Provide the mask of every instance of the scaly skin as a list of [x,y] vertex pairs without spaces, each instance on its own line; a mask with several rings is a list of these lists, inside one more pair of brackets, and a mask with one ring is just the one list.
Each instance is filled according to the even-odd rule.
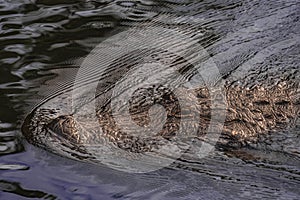
[[[259,86],[255,86],[251,88],[246,88],[239,86],[225,85],[225,93],[227,105],[227,111],[222,133],[223,143],[225,140],[225,145],[234,141],[241,144],[245,144],[258,141],[260,135],[266,135],[271,131],[282,129],[293,126],[299,115],[299,83],[295,82],[290,82],[282,81],[267,87]],[[171,139],[175,136],[180,124],[180,120],[190,115],[189,111],[182,111],[174,94],[162,87],[152,88],[141,91],[146,93],[150,91],[151,95],[155,97],[150,101],[142,101],[144,99],[132,100],[130,109],[131,119],[141,126],[146,126],[149,122],[148,111],[154,102],[163,105],[167,112],[167,120],[162,130],[158,133],[150,137],[142,138],[130,134],[130,128],[128,124],[126,133],[117,126],[112,116],[110,106],[105,106],[100,108],[97,114],[99,120],[99,124],[105,134],[100,137],[107,137],[112,142],[120,148],[134,152],[141,152],[150,151],[158,146],[160,142],[159,135],[166,139]],[[72,116],[62,116],[53,119],[46,126],[47,130],[66,138],[76,144],[87,144],[91,142],[88,132],[81,130],[79,125]],[[195,91],[198,103],[196,106],[197,113],[200,117],[200,121],[194,122],[199,128],[197,137],[201,138],[207,129],[210,122],[210,108],[211,104],[209,92],[206,88],[193,90]],[[163,91],[163,95],[159,96],[154,95],[159,91]],[[121,125],[126,127],[126,123]],[[93,141],[95,144],[95,138],[93,137]]]

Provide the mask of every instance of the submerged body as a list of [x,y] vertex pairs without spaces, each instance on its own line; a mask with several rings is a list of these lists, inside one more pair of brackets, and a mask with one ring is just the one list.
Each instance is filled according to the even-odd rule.
[[[129,56],[117,57],[105,71],[100,64],[95,69],[102,73],[101,77],[94,75],[94,71],[89,72],[80,80],[82,85],[99,81],[95,100],[97,101],[95,115],[88,112],[78,118],[77,112],[85,113],[85,101],[84,96],[78,98],[81,103],[77,108],[72,108],[73,100],[72,91],[66,90],[35,108],[25,121],[22,129],[25,136],[29,142],[59,154],[80,159],[99,161],[101,156],[106,155],[105,159],[111,156],[110,152],[120,149],[127,153],[140,153],[145,154],[155,151],[168,142],[178,142],[178,147],[184,146],[185,142],[177,141],[179,131],[186,135],[188,140],[198,140],[210,143],[210,136],[207,130],[211,123],[212,99],[209,87],[204,84],[193,88],[184,90],[181,95],[197,103],[182,107],[178,95],[172,89],[150,82],[139,88],[130,99],[129,114],[116,116],[111,111],[115,108],[111,105],[113,89],[118,82],[133,71],[144,72],[139,64],[146,64],[144,74],[155,77],[159,80],[166,80],[158,76],[174,67],[188,82],[195,74],[194,66],[192,62],[194,57],[189,55],[190,60],[176,55],[176,51],[181,52],[181,48],[186,49],[188,53],[197,53],[198,49],[193,52],[188,47],[193,47],[197,44],[202,44],[205,48],[207,40],[213,39],[211,43],[206,47],[210,54],[198,62],[213,59],[220,71],[220,79],[225,82],[222,92],[225,100],[225,110],[226,116],[224,121],[214,122],[213,126],[222,126],[220,137],[216,145],[222,149],[239,147],[260,144],[271,147],[274,142],[286,144],[283,140],[290,139],[289,135],[285,138],[274,141],[274,136],[280,132],[292,129],[298,125],[300,105],[299,100],[299,37],[292,35],[285,36],[281,34],[270,36],[269,32],[281,26],[261,27],[255,24],[227,35],[221,35],[222,27],[215,27],[217,33],[191,25],[189,21],[185,24],[179,20],[176,26],[165,19],[155,19],[153,28],[162,27],[173,30],[165,33],[183,32],[193,39],[189,46],[185,46],[170,37],[165,40],[154,41],[162,48],[140,48],[143,50],[133,51],[127,48]],[[137,134],[135,129],[129,121],[140,127],[152,129],[151,124],[160,124],[161,118],[165,120],[159,130],[148,135],[142,131]],[[106,49],[118,47],[124,38],[116,36],[116,41],[112,40],[102,45],[104,53],[99,55],[101,62]],[[121,89],[125,92],[132,89],[142,78],[133,76]],[[166,113],[155,112],[153,117],[148,117],[152,106],[157,104],[165,108]],[[137,24],[136,37],[147,33],[147,24]],[[292,148],[291,152],[300,155],[299,148]],[[160,65],[169,65],[163,70],[159,70]],[[170,44],[169,52],[162,49]],[[249,18],[241,18],[241,25],[247,25],[242,21]],[[191,135],[191,126],[194,130],[195,134]],[[157,36],[165,35],[163,30]],[[134,37],[128,43],[136,42]],[[219,80],[212,79],[212,85]],[[114,54],[107,50],[106,54]],[[157,63],[153,68],[152,63]],[[174,78],[175,84],[178,78]]]
[[[251,88],[244,88],[239,86],[229,85],[225,86],[226,106],[226,118],[224,122],[221,137],[217,143],[222,146],[233,147],[258,143],[256,142],[266,143],[268,137],[270,137],[278,131],[292,128],[296,126],[300,111],[299,96],[299,82],[280,81],[275,85],[271,85],[267,87],[262,86],[255,86]],[[191,114],[189,110],[185,111],[181,110],[176,99],[172,101],[173,95],[166,90],[158,96],[152,91],[154,99],[150,100],[146,97],[134,102],[131,106],[131,118],[140,126],[147,126],[149,123],[149,108],[155,104],[162,104],[167,111],[167,119],[162,130],[150,136],[146,136],[142,133],[138,136],[130,134],[130,125],[128,123],[127,132],[122,131],[116,123],[111,110],[110,104],[102,105],[97,112],[98,124],[103,133],[96,135],[88,131],[71,115],[63,115],[52,118],[41,118],[42,125],[42,129],[37,129],[31,120],[24,123],[23,130],[28,140],[34,144],[38,144],[33,132],[38,135],[49,135],[59,137],[69,141],[72,145],[85,147],[85,145],[94,144],[99,140],[106,138],[118,147],[128,151],[138,153],[150,151],[154,148],[158,148],[159,140],[163,138],[169,140],[176,136],[180,124],[183,119]],[[194,121],[195,127],[199,126],[196,137],[201,140],[201,136],[205,135],[210,122],[210,113],[211,99],[207,89],[203,88],[193,90],[198,98],[197,113],[200,117],[200,121]],[[55,111],[37,110],[33,113],[37,116],[43,112],[55,113]],[[124,114],[124,121],[128,117]],[[158,121],[161,118],[157,117]],[[126,124],[121,125],[126,126]]]

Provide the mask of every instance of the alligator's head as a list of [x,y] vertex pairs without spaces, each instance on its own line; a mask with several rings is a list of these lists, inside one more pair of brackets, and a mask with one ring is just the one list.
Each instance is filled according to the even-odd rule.
[[68,115],[63,115],[54,119],[44,127],[51,133],[55,134],[68,140],[74,143],[79,143],[80,141],[79,128],[78,124],[73,117],[74,116]]

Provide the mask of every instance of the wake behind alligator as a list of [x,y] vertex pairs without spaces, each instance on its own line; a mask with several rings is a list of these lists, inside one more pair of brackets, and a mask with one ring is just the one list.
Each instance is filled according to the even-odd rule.
[[[220,76],[211,78],[208,86],[206,81],[196,87],[184,87],[182,91],[166,87],[175,83],[175,88],[179,88],[197,76],[198,68],[183,56],[179,56],[164,50],[150,48],[143,51],[133,51],[121,58],[117,58],[112,65],[101,72],[102,76],[96,76],[91,72],[87,72],[85,76],[80,79],[81,88],[93,81],[97,86],[95,98],[87,101],[83,92],[76,100],[81,105],[74,105],[74,88],[66,88],[35,108],[25,120],[22,130],[27,140],[31,143],[61,155],[87,161],[111,163],[116,159],[129,165],[131,160],[138,160],[141,155],[146,155],[170,158],[174,155],[174,159],[178,158],[177,150],[189,151],[196,145],[211,144],[221,150],[227,150],[246,147],[258,148],[268,148],[272,150],[284,151],[299,156],[300,151],[297,147],[298,135],[292,137],[289,131],[299,127],[299,109],[299,36],[291,35],[288,39],[275,35],[277,42],[271,42],[265,45],[263,39],[252,40],[255,45],[261,45],[265,47],[251,53],[251,44],[240,43],[239,39],[251,41],[251,36],[238,31],[240,38],[234,39],[235,33],[224,38],[216,38],[211,31],[203,30],[199,27],[180,21],[175,28],[193,38],[193,32],[200,33],[201,37],[193,40],[205,47],[205,40],[212,38],[215,40],[211,49],[211,57],[220,69]],[[135,88],[132,96],[128,97],[128,107],[119,107],[116,116],[114,104],[114,89],[122,79],[129,79],[122,86],[120,96],[135,86],[143,78],[167,73],[169,69],[173,69],[181,75],[171,79],[171,83],[163,84],[148,82],[142,87]],[[219,82],[223,83],[220,92],[220,99],[212,97],[211,88]],[[168,21],[156,19],[154,27],[162,26],[166,29],[175,29]],[[209,136],[214,133],[208,132],[210,126],[221,127],[220,137]],[[218,109],[226,114],[225,118],[212,122],[213,111],[218,114]],[[152,21],[136,25],[142,34],[153,22]],[[266,37],[267,32],[262,30],[255,33],[257,37]],[[150,131],[136,131],[132,123],[138,126]],[[131,75],[138,71],[145,74],[142,78]],[[91,101],[95,106],[94,114],[89,113]],[[162,65],[168,66],[160,71],[156,70]],[[182,106],[181,96],[186,101],[186,105]],[[160,147],[169,148],[169,151],[161,151]],[[141,164],[152,164],[153,159]],[[179,148],[174,150],[170,143]],[[206,62],[210,58],[205,58],[201,61]],[[119,44],[112,43],[107,43],[112,46]],[[148,154],[153,152],[157,154]]]

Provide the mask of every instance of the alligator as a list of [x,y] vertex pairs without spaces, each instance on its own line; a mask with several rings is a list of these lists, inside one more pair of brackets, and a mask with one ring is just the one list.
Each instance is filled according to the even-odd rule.
[[[114,148],[124,150],[124,152],[142,154],[152,152],[169,142],[177,142],[178,131],[188,135],[187,139],[196,140],[202,140],[206,134],[211,122],[211,113],[212,100],[209,88],[204,85],[182,91],[181,95],[192,99],[195,104],[182,108],[178,99],[178,94],[162,85],[152,84],[136,90],[129,103],[129,115],[119,116],[116,121],[111,102],[112,89],[118,81],[132,69],[142,62],[150,61],[146,59],[139,59],[146,55],[135,51],[129,60],[125,57],[116,60],[106,73],[106,82],[98,85],[96,99],[96,107],[95,116],[85,116],[78,121],[76,114],[81,108],[80,106],[74,110],[68,108],[72,102],[72,92],[66,90],[59,93],[55,97],[35,108],[26,118],[22,127],[22,131],[27,140],[33,144],[60,154],[68,154],[79,159],[92,159],[97,160],[93,146],[108,144]],[[229,62],[238,67],[221,70],[221,78],[224,82],[222,94],[225,99],[226,116],[224,121],[216,122],[215,126],[222,126],[221,135],[215,146],[222,148],[237,148],[249,145],[261,143],[267,144],[272,143],[272,136],[283,130],[288,130],[298,126],[300,105],[299,98],[300,91],[299,84],[299,69],[296,52],[300,51],[297,37],[278,42],[255,53],[246,66],[241,63],[234,63],[236,58],[229,56],[230,52],[234,54],[234,50],[225,50],[213,57],[218,62],[223,62],[225,67]],[[166,56],[156,56],[162,52],[155,53],[152,50],[148,52],[153,62],[167,63],[171,67],[177,66],[177,70],[186,77],[190,77],[195,74],[195,70],[189,70],[195,66],[180,57],[171,58]],[[135,134],[130,124],[126,124],[129,120],[139,126],[148,128],[151,123],[160,123],[161,119],[166,119],[159,131],[148,136],[143,133]],[[155,117],[148,117],[153,105],[162,105],[166,112],[162,114],[158,112]],[[196,135],[190,135],[187,126],[195,128]],[[123,121],[122,128],[118,126],[119,121]],[[177,144],[180,148],[182,140]],[[82,82],[89,82],[88,78]]]
[[[193,125],[190,126],[197,128],[195,137],[201,140],[202,136],[206,134],[211,118],[211,109],[212,101],[209,89],[205,86],[184,91],[182,95],[195,99],[196,104],[188,106],[188,110],[183,110],[177,97],[172,91],[161,85],[148,85],[147,87],[136,90],[130,101],[130,107],[129,111],[130,115],[120,116],[117,120],[124,121],[122,130],[117,123],[115,117],[112,113],[112,106],[110,97],[103,100],[103,93],[95,98],[98,100],[97,107],[96,116],[98,120],[98,124],[93,123],[89,124],[88,119],[82,124],[75,119],[76,112],[69,114],[52,108],[56,105],[47,107],[48,106],[37,107],[26,119],[22,128],[24,134],[28,141],[36,145],[45,147],[45,143],[52,143],[45,138],[59,138],[66,146],[70,145],[74,148],[79,147],[81,149],[90,144],[94,144],[104,138],[117,147],[129,152],[138,153],[148,152],[158,148],[164,143],[160,141],[168,141],[175,137],[181,126],[183,129],[181,131],[188,135],[190,130],[184,130],[186,121],[192,121]],[[226,117],[224,122],[220,122],[222,129],[222,133],[217,145],[229,147],[239,147],[260,142],[263,137],[269,135],[274,134],[278,131],[290,128],[296,126],[299,115],[299,83],[298,79],[299,69],[287,68],[267,70],[262,73],[258,67],[259,76],[253,72],[238,80],[233,80],[233,75],[226,78],[223,94],[226,100]],[[161,130],[151,136],[139,135],[134,135],[131,125],[126,123],[128,118],[139,126],[146,127],[150,124],[149,109],[156,104],[163,106],[166,111],[166,120]],[[101,127],[102,132],[96,134],[89,131],[83,126]],[[61,101],[71,101],[71,97],[66,94],[61,94],[59,100],[55,103],[58,107]],[[156,120],[161,120],[162,116],[156,116],[151,123]],[[193,116],[198,116],[198,121],[194,120]],[[261,78],[269,76],[267,79]]]
[[[257,142],[260,135],[267,134],[271,131],[282,129],[295,125],[296,121],[299,116],[299,83],[284,81],[279,81],[277,84],[267,87],[256,85],[252,88],[247,88],[239,86],[226,86],[225,92],[227,105],[226,116],[223,129],[222,134],[229,138],[227,142],[234,141],[242,145],[251,142]],[[37,123],[35,120],[40,120],[36,117],[44,113],[55,114],[53,110],[37,109],[24,121],[23,130],[27,139],[34,144],[37,142],[36,137],[42,137],[43,134],[55,134],[68,140],[74,144],[88,144],[90,139],[94,140],[96,138],[90,138],[88,133],[83,131],[78,123],[72,115],[61,115],[54,118],[44,119],[44,126],[41,132],[33,134]],[[151,102],[143,102],[144,104],[148,103],[148,106],[141,106],[141,101],[132,106],[131,111],[132,118],[141,126],[146,126],[149,122],[148,112],[150,104],[157,103],[162,104],[168,111],[167,120],[162,130],[157,134],[165,138],[169,138],[176,134],[178,130],[180,119],[186,116],[181,114],[178,102],[169,100],[173,98],[171,94],[165,91],[163,98],[159,96]],[[142,147],[138,145],[146,145],[146,143],[123,132],[118,128],[113,117],[108,103],[96,112],[99,119],[99,125],[105,133],[103,137],[109,137],[111,141],[116,143],[121,148],[127,148],[131,151],[137,151]],[[197,94],[198,102],[200,121],[194,122],[199,124],[198,136],[204,135],[210,121],[210,97],[207,89],[201,88],[194,91]],[[150,151],[150,146],[149,146],[145,148]],[[157,101],[161,99],[162,102]]]

